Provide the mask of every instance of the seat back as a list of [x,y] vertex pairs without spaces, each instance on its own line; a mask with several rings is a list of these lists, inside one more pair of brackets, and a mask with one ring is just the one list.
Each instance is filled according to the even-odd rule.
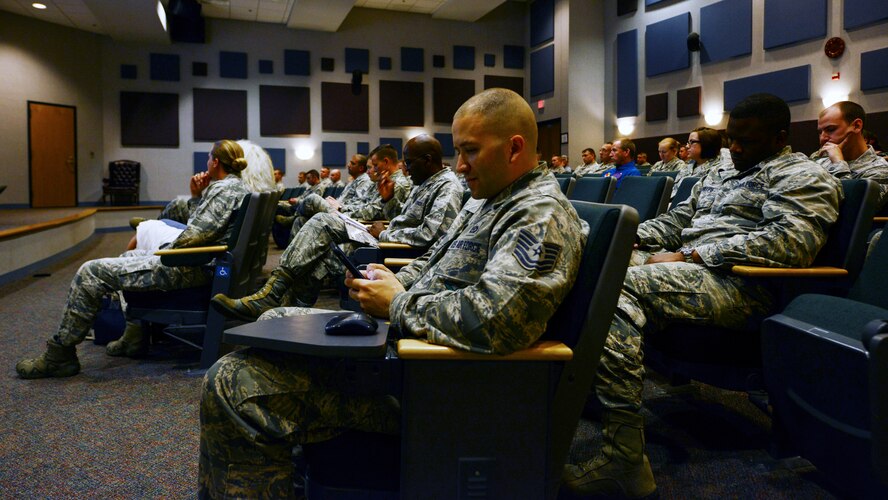
[[612,177],[581,177],[576,179],[573,189],[569,198],[572,200],[596,203],[609,203],[613,196],[616,184],[616,180]]
[[649,176],[653,177],[658,176],[666,176],[671,177],[674,179],[676,178],[678,174],[677,170],[673,171],[651,171],[649,172]]
[[653,218],[665,211],[668,205],[674,180],[668,176],[655,176],[651,177],[641,176],[631,176],[622,178],[620,188],[614,193],[611,203],[629,205],[637,210],[640,222]]
[[871,254],[867,256],[862,269],[855,283],[849,292],[848,298],[880,307],[888,310],[888,295],[882,287],[888,282],[888,235],[882,234]]
[[560,188],[562,192],[566,196],[570,197],[573,187],[575,183],[575,179],[571,175],[567,174],[562,174],[560,175],[556,175],[556,179],[559,184]]
[[109,163],[109,187],[116,188],[138,188],[140,181],[140,163],[135,161],[127,160],[117,160]]
[[679,183],[677,190],[670,203],[670,210],[674,208],[679,204],[687,200],[690,196],[692,189],[700,179],[700,177],[689,176],[682,179]]
[[814,266],[833,266],[847,269],[849,284],[855,280],[859,274],[862,267],[866,250],[866,238],[869,232],[877,207],[879,192],[875,182],[867,179],[847,179],[841,181],[844,194],[844,198],[840,206],[838,218],[829,231],[826,243],[817,255]]

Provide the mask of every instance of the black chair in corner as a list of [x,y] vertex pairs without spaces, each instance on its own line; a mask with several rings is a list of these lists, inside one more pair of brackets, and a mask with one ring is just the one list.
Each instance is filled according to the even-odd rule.
[[888,238],[882,238],[873,253],[869,256],[859,277],[846,298],[815,294],[804,294],[796,298],[779,314],[767,318],[762,324],[762,357],[765,383],[773,409],[774,433],[784,453],[798,454],[811,461],[837,490],[852,497],[888,498],[888,354],[888,296],[882,288],[888,279]]
[[135,161],[127,160],[117,160],[109,163],[109,177],[103,179],[103,185],[102,204],[106,204],[109,197],[111,205],[139,205],[140,173],[140,163]]
[[268,238],[272,220],[279,193],[275,192],[250,193],[233,216],[234,229],[228,246],[204,247],[164,250],[158,252],[164,265],[177,266],[198,266],[214,262],[213,281],[205,286],[166,291],[125,292],[128,318],[150,323],[165,325],[164,333],[178,340],[202,349],[200,368],[209,368],[221,354],[221,338],[226,325],[226,319],[208,305],[210,298],[219,292],[232,297],[240,297],[254,292],[267,256]]
[[581,177],[576,179],[571,193],[568,199],[579,201],[598,203],[610,203],[614,193],[617,180],[612,177]]
[[640,222],[653,218],[666,211],[674,182],[670,176],[656,176],[652,177],[640,176],[630,176],[622,179],[620,186],[613,195],[610,203],[617,204],[625,204],[635,208],[639,215]]
[[488,498],[556,498],[562,470],[590,386],[594,376],[625,273],[638,222],[637,214],[629,207],[572,202],[591,229],[575,285],[549,323],[545,336],[531,348],[507,356],[477,355],[406,338],[398,341],[398,357],[382,364],[400,363],[402,438],[352,432],[331,441],[303,446],[308,467],[306,490],[308,498],[388,498],[463,498],[468,490]]
[[[763,390],[760,332],[760,324],[752,322],[743,330],[731,330],[717,327],[676,324],[645,338],[645,363],[677,384],[686,383],[692,379],[725,389],[754,392]],[[802,293],[814,291],[835,295],[844,295],[860,273],[866,249],[865,241],[876,207],[878,189],[873,181],[863,179],[841,180],[845,195],[839,211],[839,217],[828,233],[827,241],[810,268],[767,268],[751,266],[734,266],[732,272],[748,279],[759,280],[775,292],[774,310],[779,311],[791,300]]]

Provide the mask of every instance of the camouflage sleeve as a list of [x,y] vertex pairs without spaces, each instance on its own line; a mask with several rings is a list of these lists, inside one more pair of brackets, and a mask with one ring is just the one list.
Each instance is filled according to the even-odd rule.
[[357,220],[377,220],[383,218],[383,211],[382,207],[383,203],[378,191],[374,185],[373,189],[368,192],[369,196],[364,203],[356,203],[350,210],[344,213]]
[[825,242],[828,229],[837,220],[839,203],[842,195],[838,182],[822,169],[814,168],[807,160],[785,168],[775,168],[761,210],[763,219],[755,230],[741,234],[716,242],[703,244],[695,247],[705,264],[711,267],[728,267],[734,264],[749,264],[768,267],[806,267],[810,265]]
[[240,199],[239,191],[229,189],[221,182],[214,182],[204,192],[200,203],[190,219],[187,226],[175,241],[171,243],[170,248],[179,248],[200,246],[217,242],[225,234],[229,220]]
[[443,281],[444,290],[434,294],[426,290],[402,292],[395,297],[390,307],[391,324],[405,334],[409,333],[433,343],[481,353],[506,354],[529,346],[542,335],[550,318],[573,284],[579,264],[588,229],[575,214],[550,197],[529,197],[521,200],[496,221],[491,233],[486,262],[476,282],[465,282],[460,276],[444,272],[434,278]]
[[385,219],[389,220],[393,219],[399,215],[403,209],[403,205],[410,193],[412,186],[409,182],[401,182],[395,181],[394,193],[391,199],[386,202],[383,206],[383,212]]
[[429,260],[429,258],[432,252],[431,248],[421,256],[412,260],[407,266],[403,267],[397,272],[396,277],[405,289],[409,290],[416,281],[421,275]]
[[379,240],[385,242],[398,242],[422,248],[427,248],[447,230],[459,212],[462,204],[462,194],[461,187],[456,183],[441,183],[440,189],[427,193],[425,201],[426,206],[416,214],[421,220],[405,221],[400,224],[400,218],[412,212],[411,207],[407,207],[405,212],[393,219],[388,229],[379,234]]
[[888,164],[883,160],[880,165],[871,166],[860,170],[856,178],[868,179],[876,182],[879,190],[879,198],[878,207],[880,208],[886,205],[886,201],[888,201]]
[[640,245],[657,246],[672,250],[677,249],[682,246],[681,232],[684,228],[689,226],[696,211],[697,202],[703,182],[698,182],[693,188],[688,199],[666,212],[653,219],[648,220],[639,225],[637,234]]

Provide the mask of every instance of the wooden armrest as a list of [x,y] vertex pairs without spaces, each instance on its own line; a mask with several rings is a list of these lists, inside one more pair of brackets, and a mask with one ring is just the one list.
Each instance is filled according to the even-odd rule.
[[888,216],[877,216],[875,217],[874,218],[874,222],[880,222],[884,223],[888,222]]
[[403,267],[408,265],[415,259],[409,258],[384,258],[383,264],[387,267]]
[[488,354],[481,354],[463,351],[440,345],[431,344],[417,339],[402,339],[398,341],[398,356],[402,359],[429,360],[455,360],[488,361],[564,361],[572,359],[573,353],[571,349],[561,342],[550,340],[537,342],[530,347],[504,356]]
[[842,268],[823,266],[804,268],[775,268],[740,265],[735,265],[732,269],[733,273],[741,276],[752,277],[808,277],[812,278],[821,277],[842,277],[848,275],[848,271]]
[[390,242],[379,242],[378,248],[383,249],[413,249],[416,247],[406,244]]
[[218,245],[216,246],[198,247],[194,247],[170,249],[164,249],[156,251],[154,255],[162,256],[167,255],[182,255],[206,253],[216,253],[228,251],[228,247],[224,245]]

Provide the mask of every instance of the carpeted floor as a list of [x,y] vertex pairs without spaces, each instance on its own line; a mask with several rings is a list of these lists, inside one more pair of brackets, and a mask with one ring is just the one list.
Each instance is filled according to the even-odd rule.
[[[66,379],[26,381],[18,379],[13,368],[16,360],[40,354],[46,338],[55,331],[72,275],[83,260],[119,254],[130,233],[108,233],[94,237],[83,251],[31,277],[0,287],[0,341],[5,347],[0,353],[0,392],[8,395],[0,408],[0,498],[195,498],[198,446],[198,396],[201,380],[188,370],[196,365],[198,354],[174,343],[155,344],[149,357],[140,361],[104,356],[104,348],[87,341],[78,348],[83,370],[80,375]],[[766,453],[769,420],[741,395],[696,385],[673,388],[651,376],[645,386],[648,449],[661,498],[831,498],[832,494],[821,485],[815,470],[803,460],[776,460]],[[573,462],[590,456],[599,445],[599,424],[582,420],[570,455]],[[337,308],[336,296],[324,293],[318,307]],[[267,268],[274,267],[281,251],[271,249]]]

